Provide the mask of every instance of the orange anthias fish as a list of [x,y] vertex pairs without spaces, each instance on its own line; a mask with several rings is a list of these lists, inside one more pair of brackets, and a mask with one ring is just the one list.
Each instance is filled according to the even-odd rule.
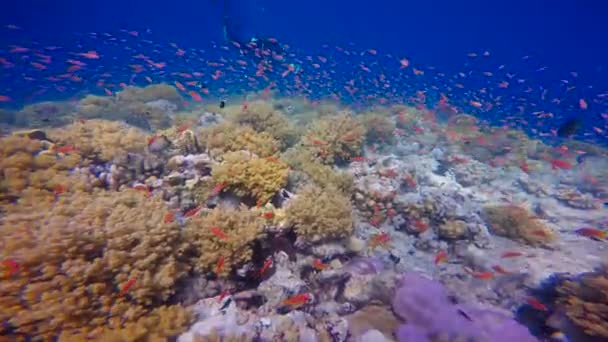
[[131,278],[123,285],[120,291],[119,296],[124,296],[128,290],[134,286],[136,282],[136,280],[135,278]]
[[15,260],[11,259],[7,259],[1,262],[4,267],[5,271],[5,278],[7,279],[17,274],[19,267],[18,263]]
[[168,212],[164,217],[164,222],[165,224],[170,223],[174,221],[175,217],[173,212]]
[[443,251],[445,250],[440,250],[436,255],[434,261],[435,264],[440,264],[446,262],[448,257],[447,252]]
[[77,150],[75,146],[71,145],[64,145],[66,146],[56,147],[53,149],[56,153],[69,154],[69,153]]
[[368,243],[369,247],[373,249],[374,248],[381,245],[385,247],[391,239],[389,234],[385,232],[381,232],[383,233],[376,234],[372,236]]
[[224,241],[228,240],[228,237],[224,231],[217,227],[212,227],[211,230],[212,234],[213,234],[221,240],[225,240]]
[[328,265],[323,263],[321,260],[317,259],[316,258],[313,262],[313,266],[316,270],[321,271],[327,268],[328,266]]
[[501,266],[499,265],[494,265],[496,266],[492,266],[492,268],[496,273],[505,275],[508,274],[512,273],[506,270]]
[[579,235],[587,237],[598,240],[606,240],[608,236],[608,232],[593,228],[589,227],[585,227],[583,228],[577,229],[575,232]]
[[269,258],[269,259],[265,261],[264,265],[262,267],[259,271],[258,273],[258,277],[262,277],[265,272],[271,267],[272,263],[272,259]]
[[513,251],[505,251],[501,256],[501,258],[512,258],[522,256],[523,254],[519,252]]
[[307,304],[311,301],[312,297],[308,294],[306,293],[302,293],[304,294],[298,294],[291,297],[283,301],[283,305],[285,305],[289,306],[293,308],[301,306]]
[[219,194],[225,187],[226,185],[224,183],[220,183],[216,185],[215,185],[213,189],[211,191],[211,196],[215,196]]
[[201,209],[200,205],[199,207],[197,207],[190,209],[184,213],[184,217],[188,218],[191,217],[195,216]]
[[215,272],[216,274],[220,274],[223,268],[225,261],[225,260],[223,256],[220,256],[217,263]]
[[264,218],[269,220],[274,218],[274,213],[272,211],[268,211],[268,212],[263,213],[263,216]]
[[530,297],[525,301],[532,307],[537,310],[544,311],[548,311],[548,310],[547,306],[543,304],[535,298],[531,297]]

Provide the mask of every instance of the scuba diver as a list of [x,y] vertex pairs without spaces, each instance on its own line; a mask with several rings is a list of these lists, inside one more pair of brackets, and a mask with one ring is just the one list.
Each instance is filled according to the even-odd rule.
[[[259,37],[252,33],[253,24],[250,19],[256,16],[252,2],[254,0],[221,0],[223,16],[222,21],[224,37],[227,42],[237,43],[242,55],[252,58],[257,65],[261,62],[265,64],[273,64],[273,55],[280,55],[286,58],[288,53],[282,45],[276,39]],[[299,72],[300,66],[296,64],[290,64]]]

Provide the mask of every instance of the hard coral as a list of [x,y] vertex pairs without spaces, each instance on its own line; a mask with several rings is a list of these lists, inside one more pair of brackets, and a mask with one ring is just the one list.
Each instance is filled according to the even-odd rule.
[[275,109],[269,102],[263,101],[255,101],[248,104],[246,108],[237,111],[233,121],[239,124],[250,126],[257,132],[265,132],[269,134],[281,143],[281,148],[286,148],[290,146],[295,142],[296,136],[296,132],[285,115],[280,111]]
[[354,183],[354,178],[349,172],[337,170],[331,166],[323,164],[316,160],[310,151],[300,148],[292,148],[285,152],[282,156],[291,168],[290,181],[297,183],[308,183],[311,181],[316,185],[322,188],[326,188],[330,187],[338,190],[347,195],[352,194]]
[[394,136],[395,124],[386,116],[382,116],[381,114],[372,112],[373,113],[367,113],[362,116],[362,122],[367,130],[366,135],[366,139],[368,143],[386,143],[390,144],[394,142]]
[[362,124],[351,116],[346,113],[336,117],[323,119],[315,122],[309,129],[302,140],[303,145],[320,161],[326,164],[332,164],[341,160],[347,160],[360,155],[366,130]]
[[91,192],[70,192],[62,194],[55,200],[42,200],[36,197],[23,195],[16,205],[6,207],[6,215],[1,223],[0,260],[13,260],[18,266],[18,272],[0,282],[0,334],[51,339],[62,333],[72,335],[77,333],[98,335],[102,328],[121,329],[128,323],[136,321],[166,301],[175,292],[175,283],[189,271],[181,232],[174,223],[163,222],[167,211],[165,205],[160,198],[148,198],[140,192],[130,190],[118,193],[101,191]]
[[145,149],[147,141],[147,136],[141,131],[119,122],[93,119],[75,123],[64,127],[51,130],[48,132],[50,137],[59,144],[74,146],[80,155],[88,159],[95,160],[111,161],[115,157],[122,156],[128,153],[142,153]]
[[287,208],[286,213],[288,221],[295,229],[297,234],[302,237],[311,242],[319,242],[323,240],[341,238],[346,236],[353,231],[353,227],[352,208],[348,198],[334,190],[329,189],[321,189],[312,185],[300,191]]
[[521,207],[513,205],[497,205],[484,208],[485,217],[489,224],[492,232],[498,235],[525,242],[532,245],[547,244],[555,240],[556,236],[553,230],[534,217],[525,209]]
[[54,127],[64,125],[72,122],[74,118],[73,107],[70,103],[64,102],[53,102],[49,101],[28,105],[15,114],[16,124],[31,127]]
[[561,309],[572,322],[586,334],[590,336],[608,339],[608,266],[605,266],[597,271],[583,274],[576,278],[563,280],[557,287],[558,298],[557,303],[558,308]]
[[288,167],[281,161],[273,157],[264,158],[260,158],[245,151],[227,152],[222,163],[214,165],[212,169],[212,176],[217,184],[224,184],[228,189],[232,190],[239,196],[252,196],[261,203],[266,203],[286,184],[288,175]]
[[270,134],[266,132],[256,132],[253,128],[246,126],[240,126],[229,123],[225,123],[210,127],[203,131],[198,135],[203,146],[207,149],[212,156],[218,156],[228,152],[233,152],[243,150],[248,151],[260,157],[268,157],[278,153],[281,144]]
[[117,99],[122,102],[144,102],[142,103],[163,99],[175,104],[181,106],[183,100],[176,88],[167,84],[153,84],[143,88],[130,86],[125,88],[116,94]]
[[259,214],[244,207],[236,209],[226,208],[216,208],[204,215],[190,219],[185,230],[186,236],[193,246],[197,256],[196,267],[199,271],[212,271],[224,276],[230,273],[233,267],[240,265],[250,260],[252,255],[252,242],[261,236],[264,222]]

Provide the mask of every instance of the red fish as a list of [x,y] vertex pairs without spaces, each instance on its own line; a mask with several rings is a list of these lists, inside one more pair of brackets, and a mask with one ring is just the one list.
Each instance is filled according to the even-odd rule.
[[264,218],[269,220],[274,218],[274,213],[272,211],[268,211],[268,212],[263,213],[263,216]]
[[572,164],[564,160],[558,159],[552,159],[551,162],[552,169],[556,170],[557,169],[571,169],[573,168]]
[[13,100],[8,96],[4,95],[0,95],[0,102],[10,102]]
[[548,310],[547,306],[543,304],[538,300],[536,298],[530,297],[525,301],[532,307],[537,310],[544,311],[548,311]]
[[259,270],[258,275],[260,277],[271,267],[272,263],[272,259],[268,258],[270,259],[267,259],[261,269]]
[[66,190],[64,186],[60,184],[58,184],[53,188],[53,192],[55,196],[58,196],[64,193]]
[[513,251],[505,251],[501,256],[501,258],[510,258],[522,256],[523,254],[519,252]]
[[505,270],[502,266],[498,265],[494,265],[496,266],[492,266],[492,268],[496,273],[506,275],[506,274],[510,274],[511,272]]
[[385,246],[386,246],[391,239],[389,234],[385,232],[384,232],[377,234],[373,235],[369,241],[369,247],[374,248],[380,245]]
[[583,99],[579,99],[579,105],[580,109],[585,110],[589,107],[588,106],[587,102]]
[[194,101],[201,102],[203,101],[203,97],[202,99],[201,95],[194,91],[190,91],[189,94]]
[[577,229],[575,232],[579,235],[599,240],[606,240],[607,236],[608,236],[608,232],[593,228],[589,227],[585,227],[583,228]]
[[222,291],[218,300],[218,303],[221,303],[225,297],[229,295],[230,293],[230,291],[229,290],[226,290]]
[[174,221],[175,217],[173,212],[168,212],[164,217],[164,222],[165,224],[170,223]]
[[216,185],[215,185],[213,189],[211,191],[211,195],[214,196],[218,195],[223,189],[224,189],[225,185],[224,183],[220,183]]
[[136,283],[136,279],[135,278],[131,278],[123,285],[119,294],[119,296],[124,296],[128,290],[132,288],[135,284]]
[[17,274],[19,267],[18,263],[13,259],[7,259],[2,261],[3,266],[4,265],[6,277],[7,279]]
[[99,59],[100,57],[96,51],[86,51],[88,52],[81,53],[77,53],[76,55],[89,59]]
[[184,217],[188,218],[191,217],[195,216],[201,209],[200,205],[199,207],[197,207],[190,209],[184,213]]
[[224,241],[228,240],[228,236],[226,235],[224,231],[217,227],[214,227],[210,229],[212,233],[213,234],[221,240],[225,240]]
[[71,145],[64,145],[66,146],[57,147],[53,148],[56,153],[69,154],[69,153],[77,150],[75,146]]
[[310,294],[304,293],[302,294],[298,294],[289,298],[284,301],[283,300],[283,305],[285,305],[293,307],[298,307],[306,304],[310,302],[311,298]]
[[361,156],[355,156],[357,157],[353,157],[352,156],[351,161],[356,162],[361,162],[366,161],[366,158]]
[[328,266],[328,265],[323,263],[321,260],[317,259],[316,258],[313,262],[313,267],[317,270],[321,271],[327,268]]
[[153,135],[147,138],[147,145],[149,146],[155,141],[157,137],[156,135]]
[[220,274],[223,268],[225,261],[224,257],[222,256],[220,256],[217,263],[216,268],[215,274]]
[[447,261],[447,256],[448,258],[447,252],[443,251],[445,250],[440,250],[436,255],[434,261],[434,263],[438,265]]

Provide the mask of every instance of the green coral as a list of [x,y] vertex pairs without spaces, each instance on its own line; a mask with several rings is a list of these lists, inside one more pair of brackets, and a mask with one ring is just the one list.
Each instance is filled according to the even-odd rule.
[[[201,271],[212,271],[224,276],[228,275],[234,266],[241,265],[250,260],[253,254],[251,247],[253,241],[261,237],[263,233],[264,220],[257,212],[242,206],[238,208],[216,208],[203,215],[191,218],[185,229],[185,234],[195,247],[196,255],[195,268]],[[218,271],[218,263],[223,263],[222,267]]]
[[335,239],[345,237],[352,233],[353,227],[352,208],[349,199],[337,191],[329,189],[323,189],[313,186],[308,186],[300,191],[287,208],[286,213],[288,222],[293,226],[297,234],[312,242],[318,242],[329,239]]
[[246,151],[239,151],[235,152],[225,153],[222,163],[214,165],[212,169],[212,176],[216,184],[224,184],[226,188],[232,190],[239,196],[252,196],[261,203],[265,203],[272,199],[275,193],[286,185],[289,170],[286,164],[274,157],[260,158]]
[[302,144],[320,161],[325,164],[332,164],[342,160],[350,160],[352,157],[361,156],[363,142],[365,138],[366,130],[360,122],[348,114],[343,114],[338,116],[317,121],[310,127],[302,139]]
[[491,232],[498,235],[525,242],[532,245],[542,245],[547,244],[555,240],[556,236],[554,231],[539,220],[535,218],[524,208],[514,205],[498,205],[496,206],[489,206],[484,208],[484,214],[486,219],[490,226]]

